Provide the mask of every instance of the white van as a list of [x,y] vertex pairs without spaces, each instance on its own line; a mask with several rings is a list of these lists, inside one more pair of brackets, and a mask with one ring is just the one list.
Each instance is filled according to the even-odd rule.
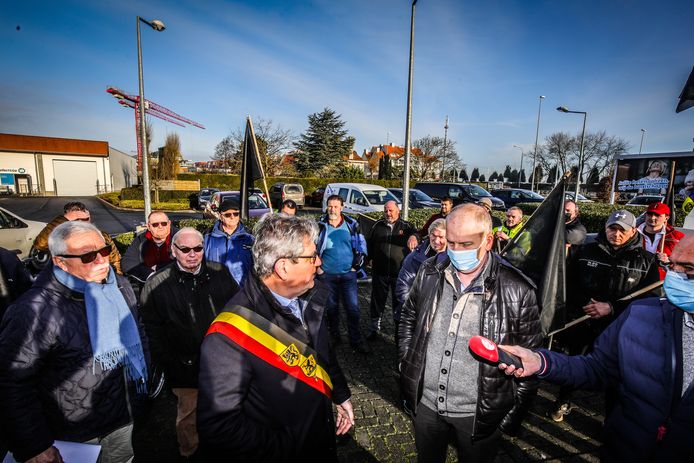
[[348,213],[382,212],[385,203],[392,200],[396,202],[401,209],[401,203],[392,193],[382,186],[369,184],[351,183],[333,183],[327,185],[323,197],[322,210],[326,212],[327,206],[327,199],[332,195],[338,195],[342,197],[344,202],[343,211]]

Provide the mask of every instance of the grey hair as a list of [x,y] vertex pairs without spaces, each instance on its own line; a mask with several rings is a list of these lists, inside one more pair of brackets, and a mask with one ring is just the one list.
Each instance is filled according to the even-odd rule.
[[181,235],[181,236],[185,234],[191,233],[197,236],[201,241],[202,242],[204,242],[204,238],[202,234],[196,229],[192,227],[184,227],[175,233],[172,239],[172,243],[177,244],[179,235]]
[[445,218],[439,218],[434,221],[429,227],[427,231],[428,234],[431,234],[434,230],[439,229],[445,231],[446,229],[446,223]]
[[50,234],[48,238],[48,247],[51,255],[56,256],[67,254],[67,241],[74,235],[91,233],[95,233],[103,239],[102,234],[99,229],[90,223],[82,221],[67,221],[57,226]]
[[255,241],[252,248],[255,273],[261,278],[271,275],[274,271],[275,263],[282,258],[300,257],[304,252],[304,241],[307,237],[310,241],[315,242],[318,236],[318,226],[312,219],[304,217],[290,216],[283,214],[266,214],[258,222],[254,228]]
[[521,217],[523,216],[523,212],[521,208],[516,206],[514,206],[507,209],[507,212],[511,211],[516,210],[520,213]]
[[474,203],[463,203],[453,208],[446,218],[446,223],[459,215],[463,215],[467,216],[477,224],[485,235],[488,235],[492,233],[492,223],[491,216],[487,209],[482,205]]

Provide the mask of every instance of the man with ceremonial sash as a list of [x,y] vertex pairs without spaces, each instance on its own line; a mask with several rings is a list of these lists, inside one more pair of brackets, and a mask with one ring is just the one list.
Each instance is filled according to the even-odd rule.
[[[328,295],[327,288],[320,283],[314,288],[315,273],[321,262],[315,243],[318,233],[317,225],[310,219],[269,213],[256,226],[253,249],[254,273],[248,277],[244,286],[212,324],[202,345],[199,382],[198,427],[201,449],[215,461],[225,460],[262,462],[293,461],[337,461],[335,434],[345,434],[354,423],[349,387],[330,347],[329,333],[323,315]],[[333,417],[332,402],[337,406],[337,423]]]

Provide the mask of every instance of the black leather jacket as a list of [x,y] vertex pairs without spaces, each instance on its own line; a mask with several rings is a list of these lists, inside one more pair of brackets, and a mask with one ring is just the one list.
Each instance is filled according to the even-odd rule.
[[[491,264],[490,272],[485,282],[484,308],[481,313],[480,334],[497,343],[519,345],[530,348],[539,347],[542,339],[535,288],[533,282],[497,255],[490,252]],[[444,283],[444,271],[450,264],[448,257],[438,262],[433,257],[424,263],[417,274],[409,297],[403,308],[399,330],[398,352],[401,372],[401,386],[406,407],[415,412],[422,395],[427,345],[429,332]],[[511,434],[516,433],[536,393],[538,384],[536,379],[511,379],[495,366],[480,362],[477,406],[472,436],[475,440],[489,436],[499,427],[505,432]]]
[[207,330],[218,313],[222,311],[227,302],[238,292],[239,287],[224,264],[203,261],[200,271],[197,275],[181,271],[176,262],[161,269],[148,279],[141,294],[141,315],[149,340],[153,361],[162,368],[166,376],[166,383],[173,388],[197,388],[198,380],[200,346]]

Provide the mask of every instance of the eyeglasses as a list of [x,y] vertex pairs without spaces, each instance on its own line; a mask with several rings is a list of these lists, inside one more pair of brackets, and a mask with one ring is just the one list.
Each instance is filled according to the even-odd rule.
[[240,212],[229,212],[227,213],[220,214],[224,217],[227,218],[236,217],[240,216]]
[[165,222],[153,222],[148,225],[152,226],[154,228],[165,227],[169,225],[169,222],[167,221],[163,221]]
[[308,259],[311,264],[315,264],[316,260],[320,257],[318,253],[314,253],[313,255],[307,256],[289,256],[281,257],[280,259],[284,258],[285,259],[295,260],[300,259]]
[[[694,273],[686,273],[689,272],[694,272],[694,268],[689,265],[680,265],[671,261],[667,266],[668,271],[673,272],[685,277],[689,280],[694,280]],[[678,267],[684,269],[684,271],[675,270],[675,267]]]
[[67,255],[69,254],[58,255],[58,257],[67,258],[80,258],[82,263],[87,264],[92,262],[96,259],[97,255],[101,255],[103,257],[108,257],[112,250],[112,245],[107,245],[102,248],[79,255]]
[[182,252],[182,253],[187,254],[194,250],[195,253],[199,253],[203,251],[204,247],[200,245],[193,247],[186,247],[184,246],[182,247],[175,244],[173,245]]

